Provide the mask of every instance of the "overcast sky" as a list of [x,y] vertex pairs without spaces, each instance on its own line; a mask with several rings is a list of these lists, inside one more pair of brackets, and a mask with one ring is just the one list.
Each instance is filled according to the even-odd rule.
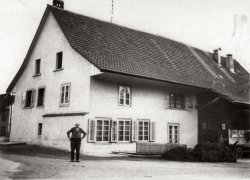
[[[250,71],[250,0],[114,0],[114,6],[113,23],[159,35],[203,49],[211,52],[221,46],[223,55],[230,53],[249,71]],[[52,0],[0,0],[0,93],[4,93],[11,81],[14,77],[25,57],[45,9],[47,4],[52,4]],[[110,22],[111,16],[111,6],[112,0],[64,0],[65,4],[65,9]]]

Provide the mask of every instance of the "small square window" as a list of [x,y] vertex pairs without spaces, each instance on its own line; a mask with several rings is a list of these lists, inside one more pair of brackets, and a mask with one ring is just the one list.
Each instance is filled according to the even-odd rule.
[[38,135],[42,135],[42,126],[43,124],[42,123],[38,123]]
[[40,75],[41,59],[37,59],[35,62],[35,75]]
[[63,57],[63,52],[58,52],[56,56],[56,70],[61,69],[62,69]]
[[132,105],[131,104],[131,88],[127,86],[119,86],[119,105],[128,106]]
[[173,94],[175,93],[170,93],[170,108],[183,109],[185,109],[185,97],[183,95]]
[[32,105],[32,101],[33,91],[31,90],[27,91],[26,92],[26,96],[25,107],[31,107]]
[[66,83],[68,84],[62,84],[61,87],[61,91],[60,104],[61,106],[65,106],[69,105],[70,99],[70,83]]
[[206,122],[203,122],[202,124],[202,128],[203,130],[207,129],[207,125]]
[[5,136],[6,134],[6,127],[5,126],[1,126],[0,132],[0,136]]
[[226,130],[226,124],[224,123],[222,123],[222,130]]
[[38,96],[37,99],[38,97],[37,102],[37,107],[44,106],[44,102],[45,88],[42,88],[38,89]]

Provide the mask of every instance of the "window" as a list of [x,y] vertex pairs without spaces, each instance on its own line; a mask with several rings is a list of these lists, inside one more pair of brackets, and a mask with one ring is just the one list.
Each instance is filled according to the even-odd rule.
[[138,125],[138,141],[149,141],[149,121],[147,120],[139,120]]
[[38,89],[37,106],[38,107],[44,106],[44,100],[45,88],[42,88]]
[[222,123],[222,130],[226,130],[226,124],[224,123]]
[[185,100],[184,96],[172,93],[170,93],[170,108],[183,109],[185,109]]
[[0,132],[0,136],[5,136],[6,130],[5,126],[1,126]]
[[177,124],[169,124],[168,127],[169,139],[169,143],[176,144],[180,143],[179,142],[179,125]]
[[22,103],[24,103],[24,107],[32,107],[34,106],[35,96],[35,92],[37,91],[33,90],[29,90],[25,92],[24,91],[22,99]]
[[42,135],[42,126],[43,124],[42,123],[38,123],[38,135]]
[[56,70],[62,69],[63,53],[64,52],[58,52],[56,56]]
[[119,86],[119,105],[128,106],[130,106],[131,102],[131,88],[127,86]]
[[66,83],[68,84],[62,84],[61,87],[61,94],[60,101],[60,105],[65,106],[69,105],[70,99],[70,83]]
[[207,129],[207,125],[206,122],[203,122],[202,124],[202,128],[203,130]]
[[110,125],[110,120],[97,120],[96,133],[96,141],[108,142],[109,141]]
[[119,120],[118,123],[118,141],[130,141],[130,131],[131,121],[129,120]]
[[38,58],[35,62],[35,75],[40,75],[40,68],[41,60],[39,59]]
[[2,121],[7,121],[7,119],[9,111],[4,111],[2,115]]

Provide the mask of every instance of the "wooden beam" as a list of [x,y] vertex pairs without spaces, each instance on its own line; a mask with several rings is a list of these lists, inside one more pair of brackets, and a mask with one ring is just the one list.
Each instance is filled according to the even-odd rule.
[[215,98],[204,105],[197,110],[201,110],[206,107],[216,102],[221,98],[219,97],[217,97]]

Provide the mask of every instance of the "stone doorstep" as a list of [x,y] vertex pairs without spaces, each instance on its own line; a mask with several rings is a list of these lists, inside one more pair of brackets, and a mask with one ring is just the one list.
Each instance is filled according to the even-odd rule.
[[10,146],[21,145],[25,145],[28,143],[24,142],[0,142],[0,146]]

